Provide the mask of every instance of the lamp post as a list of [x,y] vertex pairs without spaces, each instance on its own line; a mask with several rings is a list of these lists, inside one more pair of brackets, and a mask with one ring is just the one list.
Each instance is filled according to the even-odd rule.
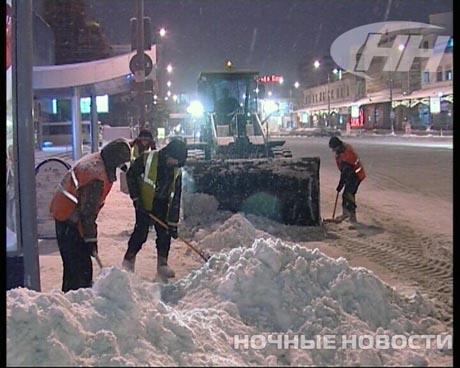
[[163,68],[164,62],[163,64],[164,54],[164,44],[163,40],[166,36],[167,32],[165,28],[161,27],[156,33],[155,39],[157,55],[156,56],[157,60],[156,73],[157,82],[157,86],[156,90],[159,96],[163,96]]
[[328,128],[330,121],[330,74],[331,73],[327,72],[327,95],[328,111],[327,116],[326,125]]
[[391,134],[394,135],[395,134],[394,127],[394,120],[393,101],[393,76],[391,70],[389,73],[390,77],[389,82],[390,102],[390,118],[391,130]]
[[[331,108],[330,93],[330,73],[328,69],[327,74],[327,113],[326,126],[329,126],[330,122],[330,112]],[[317,60],[315,60],[314,64],[313,64],[316,69],[318,69],[321,65],[321,63]],[[337,74],[338,72],[338,70],[336,68],[332,70],[333,74]]]
[[[137,99],[139,112],[138,123],[139,129],[143,129],[145,124],[145,98],[144,94],[145,90],[145,75],[144,64],[140,63],[139,70],[135,72],[136,79],[136,83],[138,88],[137,95]],[[139,60],[143,60],[144,54],[144,21],[143,23],[144,15],[144,4],[143,0],[138,0],[137,5],[137,56]]]

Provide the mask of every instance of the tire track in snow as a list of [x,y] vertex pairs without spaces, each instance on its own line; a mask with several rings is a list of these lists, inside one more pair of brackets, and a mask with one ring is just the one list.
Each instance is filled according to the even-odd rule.
[[385,219],[385,228],[390,229],[380,233],[369,231],[372,227],[359,224],[355,227],[344,228],[344,224],[337,225],[333,224],[325,225],[327,232],[338,238],[329,240],[334,246],[344,249],[351,254],[357,254],[383,266],[392,272],[400,279],[416,283],[421,291],[432,300],[441,318],[448,326],[452,326],[453,307],[452,303],[453,293],[453,279],[452,256],[445,248],[449,241],[442,235],[429,237],[415,232],[412,228],[402,225],[391,219]]

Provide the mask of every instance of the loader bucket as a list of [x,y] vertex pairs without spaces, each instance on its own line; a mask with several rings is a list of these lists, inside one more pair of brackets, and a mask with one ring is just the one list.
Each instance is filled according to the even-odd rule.
[[190,162],[184,167],[183,184],[183,191],[193,193],[203,193],[214,196],[219,204],[219,209],[235,212],[244,212],[266,217],[285,224],[303,226],[320,226],[319,179],[320,158],[312,158],[286,159],[243,159],[199,161]]

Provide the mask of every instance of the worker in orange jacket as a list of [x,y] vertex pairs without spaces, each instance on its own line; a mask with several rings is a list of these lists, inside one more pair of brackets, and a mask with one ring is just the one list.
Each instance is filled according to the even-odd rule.
[[79,159],[66,174],[57,189],[51,202],[50,209],[50,215],[55,221],[56,236],[63,263],[63,276],[62,291],[64,292],[92,286],[93,271],[91,257],[96,257],[98,249],[97,244],[97,228],[96,219],[101,208],[116,179],[116,168],[130,161],[131,155],[131,148],[128,140],[121,138],[110,142],[99,152],[86,155]]
[[329,146],[335,153],[336,164],[341,173],[339,183],[336,189],[338,193],[344,188],[342,196],[342,215],[336,218],[338,221],[342,221],[348,218],[350,222],[355,223],[357,222],[356,213],[356,201],[355,197],[360,183],[365,179],[366,175],[360,159],[350,144],[342,142],[338,137],[335,136],[330,138],[329,142]]

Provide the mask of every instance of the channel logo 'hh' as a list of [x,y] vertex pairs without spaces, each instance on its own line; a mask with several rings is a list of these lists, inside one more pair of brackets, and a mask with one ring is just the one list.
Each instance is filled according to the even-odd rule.
[[[331,56],[338,65],[344,69],[359,76],[370,79],[366,73],[369,69],[374,58],[381,57],[387,58],[381,71],[404,72],[409,71],[415,59],[420,58],[428,59],[425,68],[426,72],[436,72],[451,37],[438,35],[433,48],[422,48],[423,34],[427,34],[427,30],[434,32],[444,29],[442,27],[416,22],[379,22],[355,28],[339,36],[333,43],[331,47]],[[396,33],[401,31],[395,38],[390,47],[381,45],[382,37],[391,33]],[[410,29],[420,30],[420,34],[403,34]]]

